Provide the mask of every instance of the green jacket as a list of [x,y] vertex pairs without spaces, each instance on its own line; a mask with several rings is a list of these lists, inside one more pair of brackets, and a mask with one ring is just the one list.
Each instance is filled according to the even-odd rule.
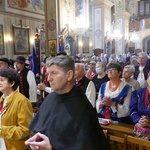
[[[26,97],[16,90],[7,98],[6,106],[6,110],[2,116],[1,119],[1,126],[0,137],[4,138],[7,150],[23,150],[27,149],[27,147],[24,143],[25,141],[29,136],[30,132],[28,128],[29,125],[33,115],[33,111],[32,106],[30,102]],[[0,99],[0,103],[2,100],[2,96]]]

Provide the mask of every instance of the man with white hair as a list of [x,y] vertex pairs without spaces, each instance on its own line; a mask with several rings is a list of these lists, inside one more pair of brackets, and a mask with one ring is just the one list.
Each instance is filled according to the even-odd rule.
[[92,105],[94,107],[95,107],[96,101],[96,91],[95,86],[92,80],[91,82],[90,79],[88,79],[85,75],[85,67],[83,63],[75,63],[75,78],[76,82],[75,84],[81,88],[84,94],[85,94]]
[[123,70],[122,75],[123,79],[122,77],[122,81],[123,81],[127,82],[130,86],[131,84],[132,90],[132,91],[136,90],[140,88],[140,85],[138,81],[132,78],[133,75],[135,71],[135,69],[133,65],[126,65]]
[[146,86],[146,84],[147,76],[150,70],[150,68],[147,63],[148,58],[148,54],[146,52],[143,52],[139,53],[138,59],[139,65],[137,66],[135,66],[134,79],[136,79],[139,83],[141,87],[142,88]]

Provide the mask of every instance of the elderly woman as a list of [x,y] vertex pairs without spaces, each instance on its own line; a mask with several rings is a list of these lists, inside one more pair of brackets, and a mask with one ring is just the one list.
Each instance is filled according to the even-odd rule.
[[140,88],[140,85],[138,81],[132,78],[132,77],[134,74],[135,70],[134,66],[130,65],[126,65],[123,70],[122,77],[123,77],[122,80],[126,82],[130,85],[131,85],[132,89],[132,91],[136,90]]
[[142,126],[150,126],[150,74],[149,72],[147,80],[148,86],[149,87],[144,88],[140,88],[140,89],[133,92],[132,95],[130,107],[130,116],[132,119],[134,123],[138,123]]
[[150,140],[150,74],[149,72],[147,79],[148,87],[139,89],[134,91],[132,94],[132,96],[130,106],[130,117],[131,117],[134,124],[135,124],[134,129],[134,134],[138,137],[148,140]]
[[101,118],[112,119],[110,120],[126,123],[130,123],[129,114],[129,107],[132,89],[131,88],[128,84],[120,79],[121,74],[122,72],[122,68],[119,64],[115,63],[110,63],[107,70],[108,78],[111,80],[104,83],[102,84],[99,93],[98,98],[96,104],[96,108],[100,118]]
[[27,149],[27,147],[24,142],[28,137],[30,133],[28,127],[33,114],[32,110],[32,106],[29,100],[17,90],[17,88],[19,84],[19,77],[16,71],[6,68],[8,69],[0,69],[0,90],[3,94],[0,99],[0,146],[2,150],[23,150]]
[[108,81],[109,79],[106,73],[106,65],[102,62],[97,62],[96,65],[96,73],[97,75],[93,77],[93,79],[92,80],[95,86],[96,90],[96,96],[98,96],[98,93],[102,83],[104,83]]

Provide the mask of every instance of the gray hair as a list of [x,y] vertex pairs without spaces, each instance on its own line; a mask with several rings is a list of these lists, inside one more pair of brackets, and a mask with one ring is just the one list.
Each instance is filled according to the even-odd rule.
[[55,65],[64,69],[65,72],[69,72],[67,71],[71,70],[74,72],[75,72],[75,64],[73,58],[67,55],[58,55],[60,56],[56,56],[51,58],[47,58],[46,62],[46,66],[49,67],[52,65]]
[[149,58],[147,53],[145,52],[141,52],[140,51],[139,56],[144,56],[147,60]]
[[133,65],[127,65],[123,68],[126,68],[132,73],[136,72],[135,71],[135,69]]
[[101,62],[97,62],[96,65],[97,67],[98,65],[103,66],[101,67],[105,69],[106,67],[105,63]]
[[85,74],[85,65],[82,63],[75,63],[75,67],[76,66],[80,67],[81,71],[83,71]]

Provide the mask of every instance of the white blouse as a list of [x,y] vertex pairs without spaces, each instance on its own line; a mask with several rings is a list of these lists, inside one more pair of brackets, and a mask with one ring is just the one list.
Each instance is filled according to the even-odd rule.
[[[120,118],[129,116],[129,107],[131,98],[132,88],[130,88],[127,95],[124,99],[124,103],[122,104],[118,104],[117,102],[117,108],[116,110],[116,106],[112,105],[111,108],[113,112],[117,112],[117,117]],[[109,90],[109,82],[110,82],[109,80],[106,84],[105,91],[104,90],[104,95],[111,98],[114,98],[118,96],[124,87],[127,83],[123,81],[121,81],[121,82],[117,89],[114,91],[113,92]],[[98,113],[100,112],[102,108],[99,108],[100,104],[102,100],[101,95],[101,88],[99,91],[98,98],[96,102],[96,109]]]

